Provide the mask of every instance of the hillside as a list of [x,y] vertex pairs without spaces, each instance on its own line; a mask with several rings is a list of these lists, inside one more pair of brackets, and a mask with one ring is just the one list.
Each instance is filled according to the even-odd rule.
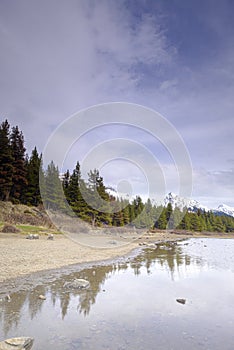
[[44,226],[50,228],[53,226],[46,213],[43,209],[43,208],[27,206],[22,204],[13,204],[10,202],[6,202],[0,201],[0,222],[4,223],[5,222],[12,224],[25,224],[39,226]]

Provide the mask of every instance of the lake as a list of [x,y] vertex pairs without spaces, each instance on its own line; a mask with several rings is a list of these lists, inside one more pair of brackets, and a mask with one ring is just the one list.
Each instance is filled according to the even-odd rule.
[[[234,350],[234,239],[191,239],[174,243],[161,243],[154,249],[146,249],[130,257],[96,265],[73,266],[66,269],[22,279],[21,283],[11,295],[11,301],[1,300],[0,305],[0,340],[15,336],[29,336],[35,338],[33,350],[71,350],[75,349],[132,350],[162,349],[167,350],[195,349]],[[72,291],[64,289],[64,283],[76,278],[83,278],[90,281],[90,289],[82,291]],[[186,300],[185,305],[177,302],[178,297]],[[46,295],[46,300],[37,299],[40,294]],[[0,288],[0,298],[7,291]]]

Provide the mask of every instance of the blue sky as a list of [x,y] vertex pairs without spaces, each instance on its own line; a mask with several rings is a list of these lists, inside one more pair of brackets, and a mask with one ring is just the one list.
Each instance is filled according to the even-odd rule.
[[[192,197],[211,207],[224,203],[234,206],[234,158],[233,154],[234,104],[234,27],[233,20],[234,2],[225,0],[212,0],[110,1],[93,1],[85,0],[57,1],[1,0],[0,5],[0,101],[2,119],[7,118],[12,125],[18,125],[24,132],[27,149],[31,150],[36,145],[41,152],[51,134],[59,124],[78,111],[96,104],[121,101],[139,104],[156,110],[168,120],[181,135],[189,152],[193,169],[193,190]],[[145,145],[158,159],[168,184],[167,190],[178,191],[174,183],[174,167],[167,153],[138,130],[108,128],[108,137],[105,129],[86,136],[67,157],[71,163],[75,163],[75,157],[82,148],[88,153],[91,140],[100,142],[123,135]],[[102,173],[110,185],[115,185],[118,180],[109,165]],[[134,183],[135,191],[144,192],[142,181],[139,176]],[[128,176],[130,182],[135,170],[131,166],[131,172],[126,166],[126,174],[121,172],[121,180]]]

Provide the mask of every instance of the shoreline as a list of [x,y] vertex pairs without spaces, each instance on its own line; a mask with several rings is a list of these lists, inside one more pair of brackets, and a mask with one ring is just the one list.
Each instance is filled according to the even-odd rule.
[[26,278],[36,273],[41,273],[45,274],[60,269],[65,270],[77,265],[100,264],[109,261],[128,257],[136,251],[146,248],[156,242],[177,241],[192,238],[234,238],[234,235],[211,233],[213,234],[195,233],[171,233],[166,231],[164,232],[148,233],[135,237],[127,237],[108,235],[79,235],[74,243],[74,238],[63,235],[56,235],[54,241],[49,241],[46,236],[42,236],[39,240],[28,240],[23,236],[19,234],[6,234],[0,233],[0,247],[1,251],[0,262],[0,284],[10,282],[21,278]]

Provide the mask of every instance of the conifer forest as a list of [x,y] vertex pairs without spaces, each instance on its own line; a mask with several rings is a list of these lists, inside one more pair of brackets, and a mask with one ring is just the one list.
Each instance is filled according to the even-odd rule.
[[150,198],[144,203],[139,194],[131,201],[119,198],[111,194],[98,169],[91,169],[87,175],[87,179],[83,179],[79,160],[75,165],[74,169],[69,169],[61,175],[57,166],[52,160],[44,169],[43,164],[43,155],[38,153],[36,146],[29,156],[26,151],[23,132],[16,126],[11,127],[6,119],[0,125],[0,201],[10,201],[15,204],[22,204],[39,207],[43,205],[50,210],[62,209],[66,213],[65,200],[75,215],[94,226],[118,226],[133,225],[138,228],[157,229],[172,229],[176,228],[182,230],[199,231],[234,232],[234,218],[227,215],[216,215],[211,211],[198,210],[194,212],[189,211],[186,207],[181,210],[177,206],[173,209],[170,203],[166,206],[157,205]]

